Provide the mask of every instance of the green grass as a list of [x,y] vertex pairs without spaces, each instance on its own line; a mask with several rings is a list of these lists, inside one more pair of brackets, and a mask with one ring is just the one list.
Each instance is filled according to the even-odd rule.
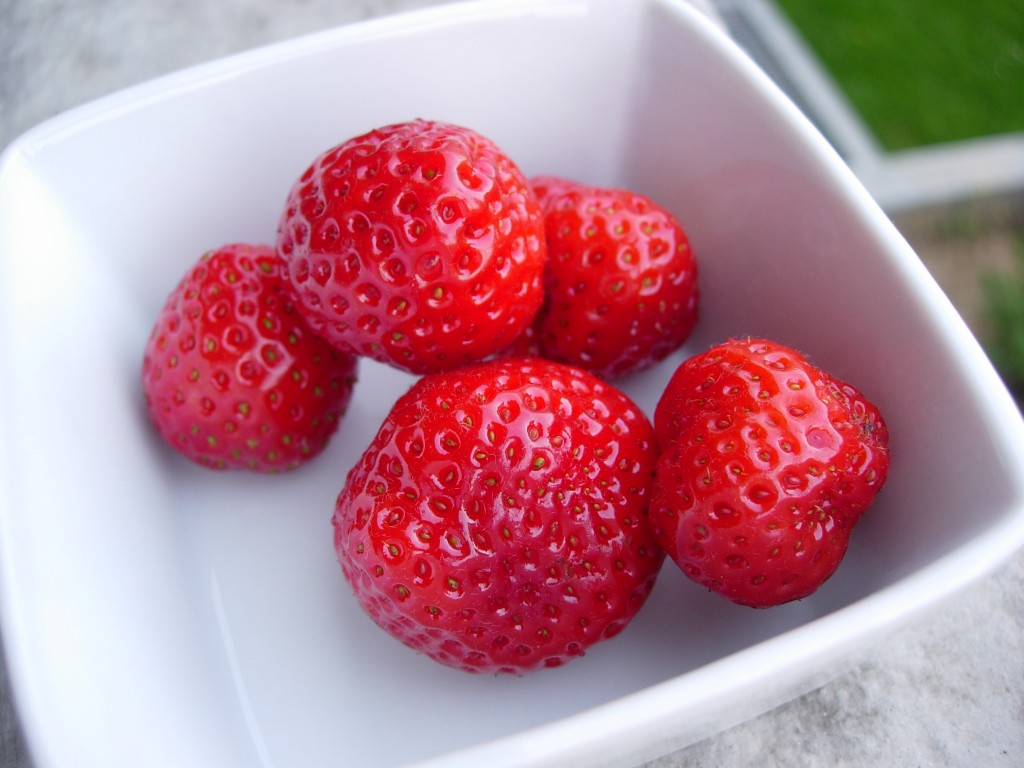
[[1024,0],[775,0],[798,29],[885,149],[894,150],[1024,130]]

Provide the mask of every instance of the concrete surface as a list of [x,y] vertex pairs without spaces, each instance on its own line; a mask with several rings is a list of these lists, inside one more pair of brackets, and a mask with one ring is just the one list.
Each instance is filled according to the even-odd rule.
[[[698,744],[646,764],[646,768],[678,768],[684,766],[896,766],[1007,767],[1024,765],[1024,554],[1019,554],[1010,564],[881,645],[864,649],[853,659],[850,671],[818,690]],[[437,4],[437,0],[293,0],[287,3],[270,0],[0,0],[0,147],[36,123],[67,108],[162,73],[291,36],[381,14]],[[965,273],[963,252],[942,228],[908,220],[908,236],[927,262],[926,251],[946,260],[945,284],[955,290]],[[0,679],[0,766],[27,768],[31,765],[17,723],[4,674]]]

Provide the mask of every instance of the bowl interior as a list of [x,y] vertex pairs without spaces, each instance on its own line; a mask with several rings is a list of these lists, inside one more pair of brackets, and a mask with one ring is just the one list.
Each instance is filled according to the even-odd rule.
[[[3,458],[6,627],[23,711],[40,754],[105,759],[114,732],[119,754],[147,755],[157,745],[175,763],[232,765],[257,758],[274,765],[402,765],[583,713],[811,624],[892,586],[1020,516],[1015,414],[973,341],[917,260],[814,131],[714,27],[682,2],[563,1],[468,4],[342,29],[191,70],[76,111],[26,136],[6,158],[0,193],[0,246],[3,250]],[[724,604],[667,566],[649,603],[626,633],[565,667],[518,679],[475,677],[437,666],[386,637],[362,615],[344,583],[331,546],[330,515],[347,472],[411,377],[365,361],[349,415],[326,453],[307,468],[276,478],[211,473],[190,464],[159,443],[145,421],[138,384],[142,348],[157,310],[186,267],[205,250],[232,241],[273,242],[280,207],[292,182],[319,151],[373,127],[417,116],[470,125],[499,143],[528,174],[552,173],[642,191],[675,212],[691,236],[700,267],[703,319],[686,348],[649,373],[619,383],[650,413],[673,368],[686,356],[733,335],[764,335],[795,346],[876,401],[890,423],[893,463],[889,484],[854,536],[847,559],[833,579],[810,599],[762,613]],[[842,625],[846,643],[861,629]],[[805,652],[794,632],[791,653]]]

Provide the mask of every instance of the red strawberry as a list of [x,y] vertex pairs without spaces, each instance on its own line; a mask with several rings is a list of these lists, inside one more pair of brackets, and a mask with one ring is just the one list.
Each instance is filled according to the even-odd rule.
[[293,295],[283,273],[283,265],[271,247],[231,244],[202,256],[172,292],[158,318],[146,346],[142,371],[143,387],[148,411],[161,436],[172,446],[193,461],[217,469],[242,468],[265,472],[291,469],[320,453],[337,427],[349,400],[356,374],[356,358],[336,350],[310,332],[295,310]]
[[417,373],[449,369],[483,358],[511,343],[531,321],[542,301],[545,250],[542,217],[535,195],[516,165],[491,141],[470,130],[453,125],[420,120],[379,128],[320,154],[292,188],[279,225],[278,248],[286,261],[310,325],[336,346]]
[[655,426],[663,451],[658,461],[650,518],[667,553],[691,579],[741,605],[768,607],[811,595],[837,568],[846,551],[850,532],[884,483],[889,467],[888,432],[880,412],[858,390],[811,365],[801,354],[782,345],[759,339],[731,340],[684,362],[673,376],[655,412]]
[[549,260],[546,277],[546,302],[537,321],[540,350],[545,357],[577,365],[606,379],[642,370],[657,362],[679,347],[689,336],[697,320],[698,296],[695,259],[683,228],[672,215],[644,196],[626,190],[589,187],[556,177],[540,177],[532,182],[543,207]]
[[653,430],[646,416],[624,394],[583,371],[540,359],[505,358],[423,377],[395,404],[369,448],[350,472],[334,511],[335,545],[342,568],[360,604],[379,625],[401,641],[444,664],[474,672],[521,673],[561,664],[622,630],[645,601],[664,557],[646,518],[655,454]]

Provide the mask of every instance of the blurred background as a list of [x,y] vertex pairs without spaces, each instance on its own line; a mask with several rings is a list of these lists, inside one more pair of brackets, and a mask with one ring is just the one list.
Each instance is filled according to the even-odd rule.
[[[718,0],[710,4],[734,38],[816,124],[904,234],[976,334],[1018,397],[1024,397],[1024,0]],[[927,621],[903,631],[885,648],[867,649],[854,660],[851,672],[825,687],[739,727],[650,764],[649,768],[698,765],[1020,766],[1024,738],[1024,558],[1020,554],[1009,565]],[[455,0],[0,0],[0,148],[48,117],[130,85],[235,52],[342,24]],[[27,768],[30,764],[13,710],[5,674],[0,674],[0,766]],[[1000,653],[979,652],[978,632],[983,632],[987,647]]]

